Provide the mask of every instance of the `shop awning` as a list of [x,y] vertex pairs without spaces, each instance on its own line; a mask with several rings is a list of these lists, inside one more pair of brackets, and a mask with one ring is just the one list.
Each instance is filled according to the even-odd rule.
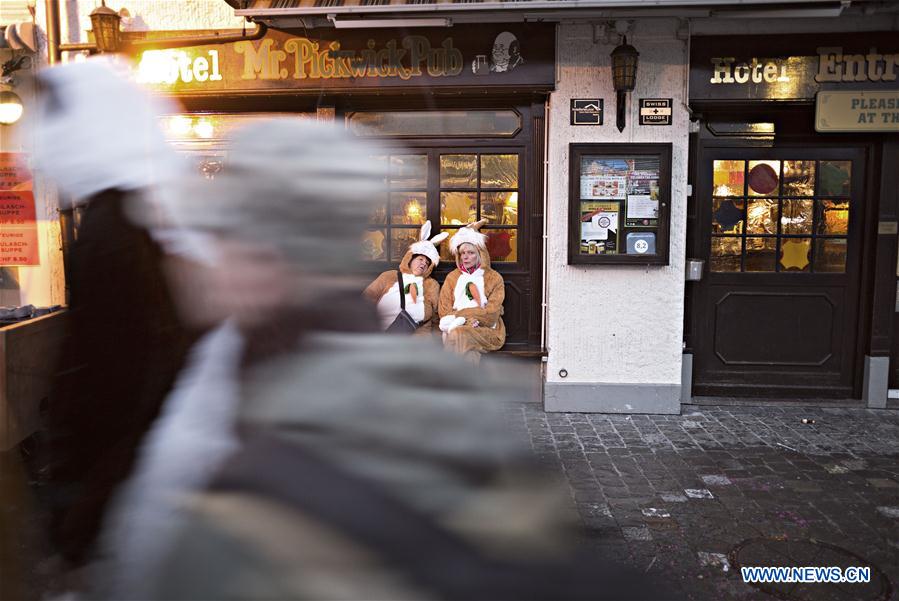
[[761,18],[774,17],[816,17],[839,16],[852,2],[846,1],[798,0],[785,1],[773,0],[497,0],[224,0],[235,9],[235,14],[256,21],[263,21],[274,28],[331,26],[339,27],[432,26],[447,26],[457,23],[512,21],[550,21],[575,18],[620,18],[644,16],[668,16],[688,18],[731,17]]

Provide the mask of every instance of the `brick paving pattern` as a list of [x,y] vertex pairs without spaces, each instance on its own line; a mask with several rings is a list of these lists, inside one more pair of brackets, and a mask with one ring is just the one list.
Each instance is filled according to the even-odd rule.
[[[646,572],[662,577],[680,595],[689,599],[771,599],[778,598],[743,583],[737,570],[731,569],[729,556],[739,544],[750,539],[765,538],[789,542],[812,539],[848,550],[882,571],[892,583],[892,599],[899,599],[899,422],[899,411],[844,408],[685,406],[681,416],[666,416],[545,413],[539,403],[513,407],[514,423],[528,436],[540,463],[565,475],[589,543],[608,559],[622,560]],[[805,584],[779,587],[780,593],[794,599],[883,599],[883,586]],[[792,559],[814,566],[815,555],[798,555]],[[795,543],[813,549],[813,544]]]

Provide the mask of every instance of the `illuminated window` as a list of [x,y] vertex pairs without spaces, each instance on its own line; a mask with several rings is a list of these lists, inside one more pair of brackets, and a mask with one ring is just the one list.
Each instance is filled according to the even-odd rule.
[[846,268],[850,211],[851,161],[801,160],[714,160],[713,165],[711,268],[712,272],[768,272],[791,273],[813,272],[842,273]]

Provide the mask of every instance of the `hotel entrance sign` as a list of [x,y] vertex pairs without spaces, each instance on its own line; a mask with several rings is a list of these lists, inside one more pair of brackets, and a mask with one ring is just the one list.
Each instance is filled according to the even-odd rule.
[[816,106],[815,129],[819,132],[899,132],[899,90],[875,91],[846,91],[820,91],[817,95]]

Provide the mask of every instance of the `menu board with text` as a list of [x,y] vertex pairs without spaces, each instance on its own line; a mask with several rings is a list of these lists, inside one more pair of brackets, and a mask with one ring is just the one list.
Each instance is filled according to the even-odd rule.
[[0,153],[0,266],[32,266],[39,265],[38,235],[32,176],[26,164],[25,155],[21,153]]

